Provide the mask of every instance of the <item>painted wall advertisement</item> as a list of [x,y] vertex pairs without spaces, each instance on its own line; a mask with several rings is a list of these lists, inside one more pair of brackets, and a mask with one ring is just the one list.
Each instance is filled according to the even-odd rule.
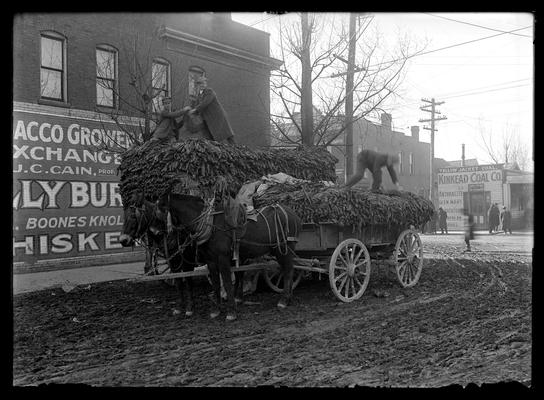
[[[477,195],[481,194],[482,202],[482,213],[486,211],[484,205],[486,192],[493,193],[502,193],[503,173],[502,169],[496,165],[479,165],[481,166],[462,167],[440,168],[438,172],[438,195],[439,207],[442,207],[448,214],[447,221],[448,225],[448,229],[463,229],[463,209],[470,206],[467,203],[471,194]],[[475,204],[471,204],[471,212],[474,212]]]
[[120,162],[120,155],[99,149],[106,142],[110,147],[119,149],[130,145],[127,135],[113,123],[107,124],[98,120],[84,119],[55,115],[48,115],[13,111],[13,261],[34,264],[40,260],[99,255],[126,251],[118,241],[123,223],[121,198],[119,192],[119,178],[117,168]]

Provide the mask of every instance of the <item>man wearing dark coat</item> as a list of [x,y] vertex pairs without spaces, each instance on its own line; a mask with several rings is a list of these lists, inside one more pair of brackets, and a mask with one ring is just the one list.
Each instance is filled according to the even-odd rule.
[[194,108],[190,112],[191,115],[196,113],[201,116],[208,130],[215,141],[234,144],[234,134],[227,117],[226,112],[218,100],[216,95],[212,88],[207,87],[207,78],[201,77],[194,82],[198,85],[199,91]]
[[177,123],[176,118],[181,117],[189,111],[189,107],[184,108],[176,111],[172,111],[171,106],[171,97],[166,97],[162,99],[162,104],[163,108],[159,111],[159,121],[156,128],[153,133],[151,140],[164,140],[173,141],[177,140],[177,130],[178,126]]
[[381,153],[370,150],[363,150],[357,155],[356,173],[346,182],[345,187],[350,188],[363,178],[366,169],[370,170],[373,177],[372,190],[376,190],[380,189],[382,181],[382,168],[386,167],[394,184],[395,184],[398,190],[402,190],[402,187],[399,185],[394,165],[399,163],[399,157],[396,155]]
[[505,234],[509,233],[512,234],[511,223],[511,211],[507,210],[506,206],[503,206],[503,211],[502,211],[500,216],[502,224],[502,227]]
[[488,211],[488,215],[489,231],[490,235],[493,231],[496,231],[500,222],[500,212],[496,203],[495,203],[490,206],[490,207]]

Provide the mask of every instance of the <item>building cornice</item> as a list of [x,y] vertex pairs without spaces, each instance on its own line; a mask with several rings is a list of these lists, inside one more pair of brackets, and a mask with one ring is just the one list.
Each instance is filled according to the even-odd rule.
[[227,56],[233,57],[258,64],[269,69],[274,70],[279,68],[283,62],[271,57],[265,57],[243,50],[214,41],[196,36],[168,27],[163,27],[159,34],[160,38],[172,39],[210,50],[215,51]]

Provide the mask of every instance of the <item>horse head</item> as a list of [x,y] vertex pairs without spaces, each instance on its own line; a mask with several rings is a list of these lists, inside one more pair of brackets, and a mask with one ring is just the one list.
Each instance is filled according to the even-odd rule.
[[145,198],[142,192],[135,192],[131,197],[128,205],[124,207],[124,219],[122,233],[119,240],[122,246],[127,247],[133,245],[134,239],[139,239],[149,230],[157,230],[157,223],[160,219],[155,206],[150,202],[145,200]]
[[205,201],[200,197],[186,194],[168,193],[160,198],[157,202],[157,213],[165,217],[169,211],[171,218],[171,222],[176,226],[182,230],[191,230],[193,224],[201,214],[205,207]]

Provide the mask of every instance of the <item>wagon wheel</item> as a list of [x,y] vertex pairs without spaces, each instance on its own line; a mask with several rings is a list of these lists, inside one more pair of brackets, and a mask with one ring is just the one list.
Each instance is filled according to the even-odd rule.
[[418,281],[422,271],[423,263],[423,249],[420,237],[414,230],[409,229],[402,232],[398,237],[395,248],[394,257],[396,271],[400,284],[404,287],[410,287],[415,285]]
[[[279,293],[283,293],[284,289],[284,285],[283,274],[279,268],[277,269],[265,269],[262,274],[267,285],[275,292]],[[293,279],[292,290],[294,290],[301,280],[303,275],[303,271],[294,267],[293,275]]]
[[368,250],[362,242],[356,239],[351,238],[343,241],[336,248],[331,258],[329,266],[329,280],[331,288],[336,297],[344,302],[351,302],[361,297],[365,291],[369,283],[371,268],[371,260]]

